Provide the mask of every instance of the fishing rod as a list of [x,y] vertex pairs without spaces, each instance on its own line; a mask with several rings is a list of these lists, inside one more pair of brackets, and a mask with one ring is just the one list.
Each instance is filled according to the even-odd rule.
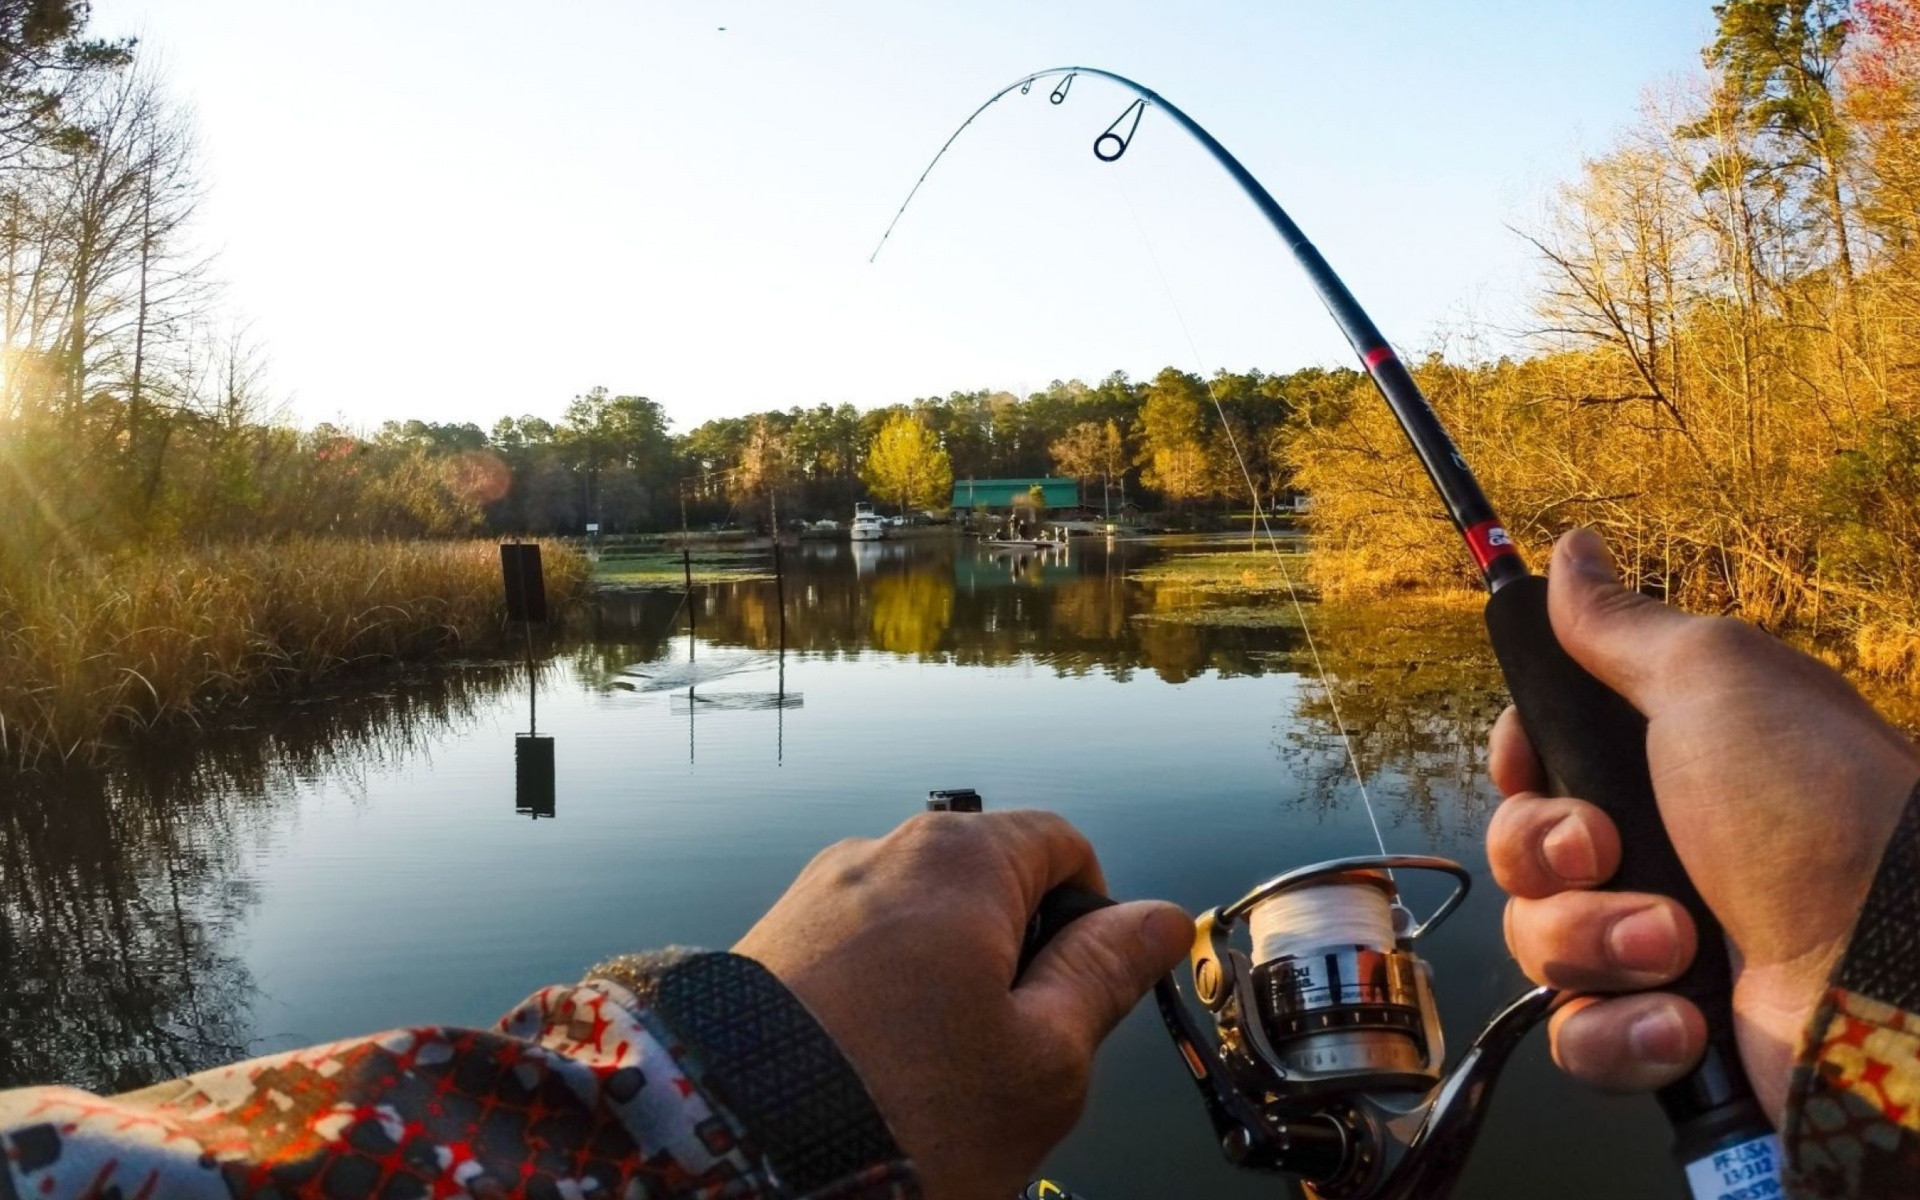
[[[1471,879],[1458,862],[1382,852],[1287,871],[1199,918],[1188,983],[1208,1017],[1197,1019],[1170,977],[1156,987],[1156,1001],[1231,1162],[1294,1175],[1325,1200],[1377,1200],[1446,1195],[1464,1165],[1498,1074],[1520,1037],[1571,998],[1550,988],[1534,988],[1495,1016],[1451,1069],[1447,1069],[1430,972],[1414,944],[1458,906]],[[957,128],[918,179],[872,253],[876,258],[935,165],[976,118],[1009,94],[1057,79],[1048,100],[1062,106],[1079,75],[1105,79],[1134,100],[1093,142],[1095,157],[1110,164],[1125,155],[1148,107],[1159,110],[1210,153],[1267,220],[1302,269],[1406,435],[1483,577],[1488,635],[1522,722],[1558,793],[1583,798],[1604,810],[1620,830],[1623,860],[1607,888],[1674,897],[1694,919],[1699,944],[1689,971],[1666,989],[1696,1003],[1708,1022],[1708,1046],[1698,1067],[1656,1096],[1674,1132],[1673,1153],[1696,1200],[1781,1194],[1779,1138],[1752,1094],[1733,1039],[1730,958],[1719,924],[1691,883],[1661,822],[1647,763],[1645,717],[1576,663],[1554,637],[1548,614],[1546,579],[1531,573],[1471,470],[1404,363],[1324,257],[1252,173],[1200,124],[1155,92],[1113,71],[1071,65],[1031,73],[996,92]],[[1435,871],[1455,878],[1456,890],[1426,921],[1416,922],[1400,897],[1394,870]],[[1033,943],[1102,901],[1085,895],[1055,897],[1036,920]],[[1243,951],[1231,936],[1241,924],[1249,930]]]

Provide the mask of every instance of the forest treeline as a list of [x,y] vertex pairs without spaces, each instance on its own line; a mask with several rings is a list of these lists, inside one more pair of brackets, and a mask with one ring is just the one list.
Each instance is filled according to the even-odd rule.
[[[0,4],[0,571],[79,549],[337,533],[386,537],[636,531],[781,516],[840,516],[860,496],[936,508],[947,479],[1075,475],[1089,505],[1240,509],[1302,489],[1314,496],[1315,574],[1329,592],[1422,586],[1471,574],[1413,457],[1359,373],[1320,369],[1061,382],[1029,395],[967,390],[861,412],[850,404],[783,407],[678,431],[655,399],[594,388],[551,417],[298,429],[276,418],[255,347],[221,321],[209,270],[189,249],[200,184],[190,123],[128,44],[89,38],[84,3]],[[1684,603],[1843,636],[1868,667],[1903,673],[1920,660],[1920,0],[1726,0],[1701,72],[1648,99],[1642,118],[1556,192],[1544,217],[1523,229],[1542,265],[1527,351],[1490,361],[1410,353],[1417,375],[1517,536],[1532,554],[1575,522],[1607,531],[1634,583]],[[917,432],[875,457],[884,430],[905,421]]]
[[[1733,0],[1715,7],[1718,28],[1702,75],[1648,99],[1642,118],[1556,192],[1547,218],[1527,233],[1542,263],[1534,328],[1539,354],[1475,366],[1429,358],[1416,373],[1519,541],[1537,557],[1553,535],[1578,522],[1605,530],[1632,584],[1689,605],[1828,636],[1866,670],[1909,676],[1920,666],[1920,2],[1902,0]],[[1470,566],[1438,531],[1436,502],[1382,407],[1358,396],[1304,421],[1292,451],[1299,484],[1314,494],[1318,578],[1333,588],[1393,588],[1468,577]]]

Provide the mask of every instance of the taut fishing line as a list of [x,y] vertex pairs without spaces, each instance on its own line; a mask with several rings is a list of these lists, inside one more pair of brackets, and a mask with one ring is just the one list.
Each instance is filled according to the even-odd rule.
[[[1467,869],[1449,859],[1383,852],[1309,865],[1276,876],[1198,919],[1187,984],[1206,1014],[1197,1018],[1170,975],[1154,988],[1160,1012],[1196,1086],[1223,1151],[1236,1166],[1292,1174],[1323,1200],[1398,1200],[1447,1196],[1464,1166],[1500,1071],[1525,1034],[1571,997],[1550,988],[1533,988],[1497,1014],[1449,1069],[1429,968],[1415,943],[1456,909],[1472,882]],[[1676,1136],[1673,1151],[1697,1200],[1780,1194],[1780,1145],[1744,1074],[1732,1031],[1730,967],[1723,934],[1680,864],[1659,816],[1647,763],[1645,718],[1571,659],[1552,634],[1545,579],[1533,575],[1412,375],[1329,264],[1267,190],[1211,133],[1157,93],[1110,71],[1075,65],[1030,73],[992,95],[952,133],[917,179],[869,258],[876,258],[932,170],[980,114],[1011,92],[1058,78],[1048,100],[1060,107],[1081,73],[1117,84],[1135,99],[1094,141],[1095,157],[1110,163],[1125,155],[1147,106],[1156,107],[1213,156],[1283,240],[1363,364],[1421,462],[1486,582],[1488,632],[1521,719],[1551,778],[1606,812],[1620,829],[1624,859],[1609,888],[1670,895],[1688,910],[1698,932],[1698,950],[1689,971],[1667,989],[1694,1001],[1708,1021],[1708,1049],[1693,1073],[1657,1094]],[[1278,542],[1212,382],[1208,391],[1296,609],[1377,839],[1381,836],[1367,787]],[[1424,922],[1416,923],[1399,901],[1395,869],[1451,876],[1455,890]],[[1072,919],[1110,901],[1062,887],[1041,901],[1027,954]],[[1199,353],[1145,229],[1140,233],[1197,360]]]
[[[1383,856],[1387,851],[1364,771],[1343,718],[1329,672],[1325,668],[1302,603],[1249,469],[1220,401],[1212,373],[1208,369],[1162,263],[1117,172],[1111,176],[1163,288],[1163,294],[1183,334],[1247,489],[1255,514],[1281,576],[1350,769],[1354,777],[1377,848]],[[1136,114],[1127,138],[1128,144],[1139,123],[1137,111],[1144,111],[1145,100],[1135,100]]]

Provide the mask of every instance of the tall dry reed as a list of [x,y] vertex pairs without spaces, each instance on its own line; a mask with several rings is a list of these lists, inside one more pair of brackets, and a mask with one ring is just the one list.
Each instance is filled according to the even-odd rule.
[[[117,737],[195,719],[217,707],[248,697],[285,692],[358,667],[490,646],[499,636],[504,616],[498,549],[494,542],[386,542],[312,539],[183,550],[132,551],[62,560],[19,578],[0,579],[0,763],[26,765],[91,761]],[[583,593],[590,567],[581,554],[551,543],[544,553],[549,597],[561,604]]]

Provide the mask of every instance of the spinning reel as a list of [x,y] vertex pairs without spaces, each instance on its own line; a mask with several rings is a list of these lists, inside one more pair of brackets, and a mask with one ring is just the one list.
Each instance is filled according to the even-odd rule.
[[[1455,910],[1470,888],[1470,875],[1456,862],[1431,856],[1379,855],[1332,860],[1287,872],[1199,918],[1190,967],[1192,991],[1213,1024],[1209,1034],[1168,978],[1155,989],[1161,1013],[1202,1094],[1225,1154],[1238,1167],[1295,1174],[1321,1200],[1392,1200],[1445,1195],[1464,1164],[1500,1070],[1525,1033],[1559,1006],[1560,994],[1546,987],[1525,993],[1492,1019],[1450,1071],[1444,1069],[1445,1048],[1428,966],[1414,944]],[[1392,872],[1416,870],[1450,875],[1456,884],[1448,898],[1423,922],[1403,904]],[[1248,926],[1248,950],[1233,945],[1234,929]]]

